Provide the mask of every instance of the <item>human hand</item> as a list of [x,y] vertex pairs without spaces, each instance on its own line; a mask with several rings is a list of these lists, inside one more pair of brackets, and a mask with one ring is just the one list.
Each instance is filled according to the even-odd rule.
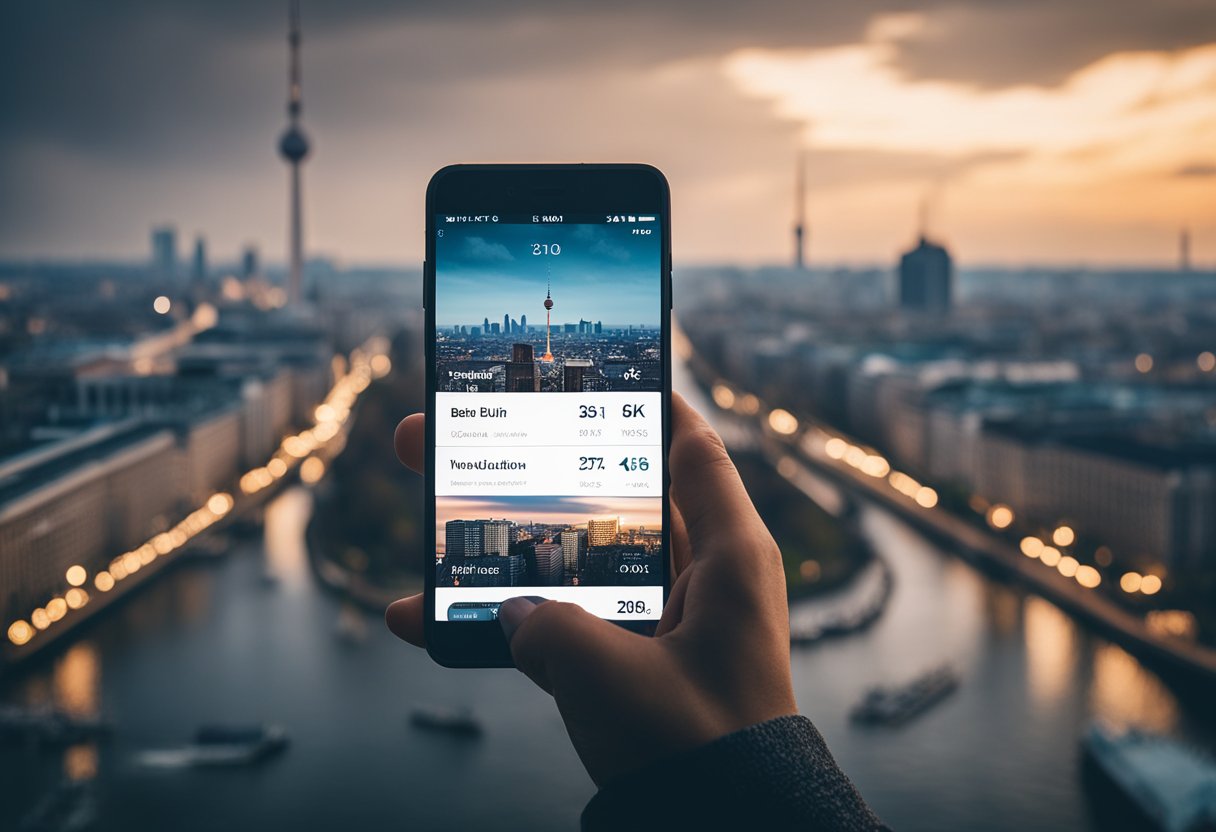
[[[621,775],[754,724],[797,712],[790,671],[788,607],[780,552],[754,508],[719,436],[680,395],[672,394],[673,433],[670,454],[673,587],[654,638],[634,634],[569,603],[512,598],[500,605],[499,617],[518,668],[554,697],[574,746],[590,776],[600,787]],[[414,645],[425,646],[422,595],[394,601],[385,614],[391,632]],[[425,416],[414,413],[399,424],[395,437],[396,453],[406,466],[422,472]]]

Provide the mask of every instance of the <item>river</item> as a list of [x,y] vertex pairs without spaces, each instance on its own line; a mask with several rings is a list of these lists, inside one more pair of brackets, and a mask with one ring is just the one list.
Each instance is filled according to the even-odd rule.
[[[372,824],[404,829],[572,829],[593,788],[571,749],[552,701],[514,670],[445,670],[389,635],[375,615],[367,615],[367,640],[353,645],[335,633],[342,602],[315,582],[302,537],[312,507],[311,492],[296,486],[269,504],[263,538],[241,543],[216,563],[184,562],[83,628],[68,645],[34,660],[0,687],[0,702],[31,703],[50,700],[75,713],[102,713],[116,725],[111,739],[58,752],[0,747],[0,828],[7,828],[61,777],[94,782],[100,829],[335,829]],[[1081,784],[1077,739],[1091,717],[1181,734],[1211,747],[1213,731],[1200,706],[1184,704],[1159,678],[1118,646],[1094,635],[1044,600],[988,579],[876,507],[862,507],[861,528],[895,575],[895,591],[883,617],[868,631],[793,653],[793,671],[800,707],[819,726],[841,764],[882,817],[900,830],[1063,830],[1108,828],[1093,812],[1106,797],[1089,793]],[[281,723],[293,738],[286,755],[246,770],[154,770],[137,764],[139,750],[181,744],[206,721]],[[952,661],[963,679],[958,692],[903,728],[859,730],[847,722],[848,709],[868,685],[907,678],[942,660]],[[470,741],[420,732],[407,724],[414,703],[471,705],[486,723],[485,737]],[[681,372],[678,386],[707,409]]]

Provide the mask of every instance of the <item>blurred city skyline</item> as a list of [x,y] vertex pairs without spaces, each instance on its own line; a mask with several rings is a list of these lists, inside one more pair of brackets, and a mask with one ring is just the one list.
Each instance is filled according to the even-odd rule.
[[[890,262],[917,234],[921,203],[927,203],[927,228],[967,264],[1175,265],[1184,227],[1198,269],[1216,260],[1216,39],[1216,18],[1204,2],[1106,3],[1100,16],[1086,3],[858,3],[816,9],[788,4],[621,4],[591,10],[553,4],[404,7],[369,0],[335,6],[304,4],[304,123],[315,145],[304,179],[308,252],[350,263],[408,264],[421,259],[424,185],[435,168],[457,161],[647,161],[662,167],[672,181],[676,264],[788,262],[791,251],[795,160],[806,153],[810,264]],[[1,259],[144,259],[150,225],[173,223],[184,237],[203,234],[216,261],[231,261],[250,242],[273,264],[286,258],[285,175],[273,148],[283,122],[286,4],[124,2],[25,6],[11,12],[0,36],[0,105]]]

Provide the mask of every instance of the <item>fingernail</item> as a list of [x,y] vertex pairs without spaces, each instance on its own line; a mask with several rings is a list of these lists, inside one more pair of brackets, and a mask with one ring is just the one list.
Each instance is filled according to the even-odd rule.
[[532,612],[536,607],[538,602],[546,600],[535,596],[516,597],[505,600],[499,605],[498,620],[504,632],[507,641],[509,644],[518,627]]

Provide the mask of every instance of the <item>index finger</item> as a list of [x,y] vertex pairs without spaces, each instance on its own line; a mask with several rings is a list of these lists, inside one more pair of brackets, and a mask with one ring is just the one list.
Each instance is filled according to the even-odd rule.
[[671,406],[673,426],[669,460],[673,500],[677,503],[686,528],[695,561],[717,552],[727,552],[739,548],[731,542],[750,544],[754,541],[738,539],[747,537],[747,532],[763,525],[720,437],[698,412],[677,393],[673,393]]

